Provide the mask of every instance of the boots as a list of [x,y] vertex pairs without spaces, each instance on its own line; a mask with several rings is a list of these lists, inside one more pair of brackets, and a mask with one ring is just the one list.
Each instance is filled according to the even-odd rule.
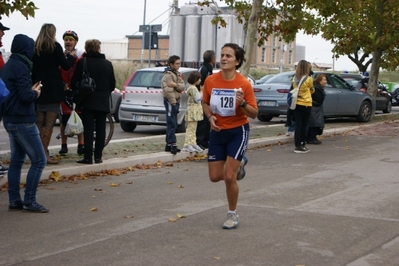
[[52,129],[50,128],[42,127],[40,130],[40,134],[42,142],[46,157],[47,161],[47,164],[58,164],[58,161],[53,158],[50,156],[49,155],[48,147],[50,140],[52,132]]

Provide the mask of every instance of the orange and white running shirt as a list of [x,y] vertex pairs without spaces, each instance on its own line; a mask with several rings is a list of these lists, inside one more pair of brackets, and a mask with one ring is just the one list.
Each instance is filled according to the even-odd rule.
[[204,85],[203,102],[204,102],[210,105],[212,112],[217,118],[216,124],[222,129],[228,129],[238,127],[249,122],[248,118],[239,106],[236,100],[236,90],[241,88],[244,93],[244,98],[247,104],[257,109],[257,104],[252,86],[248,80],[238,72],[233,80],[227,80],[223,79],[221,71],[206,78]]

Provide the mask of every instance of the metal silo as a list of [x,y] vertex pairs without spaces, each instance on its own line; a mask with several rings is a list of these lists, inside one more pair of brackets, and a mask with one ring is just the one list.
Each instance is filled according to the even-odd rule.
[[201,15],[213,15],[218,14],[218,10],[217,7],[213,6],[198,6],[198,14]]
[[199,51],[200,47],[199,46],[200,40],[199,40],[201,32],[201,16],[195,15],[190,15],[186,16],[185,34],[184,41],[184,54],[183,61],[189,64],[188,66],[191,66],[192,62],[198,62],[199,60]]
[[190,4],[187,4],[183,5],[180,9],[180,15],[196,15],[198,12],[198,7],[199,6]]
[[244,24],[239,23],[237,19],[234,19],[234,24],[233,35],[232,42],[234,42],[238,44],[239,46],[243,47],[245,42]]
[[219,52],[216,48],[216,35],[217,25],[212,24],[212,19],[214,19],[216,15],[203,15],[202,17],[201,24],[200,45],[200,52],[199,50],[200,61],[203,61],[202,57],[203,53],[207,50],[213,50],[217,53]]
[[178,15],[175,15],[171,16],[170,21],[171,29],[169,38],[169,53],[168,57],[172,55],[177,55],[181,58],[185,57],[184,56],[184,52],[183,47],[185,36],[184,37],[185,29],[185,17],[183,16]]
[[216,36],[217,37],[216,46],[216,61],[220,63],[220,53],[222,46],[226,43],[234,42],[233,37],[233,33],[235,20],[235,16],[233,15],[228,15],[224,14],[220,16],[226,21],[227,25],[226,27],[222,27],[218,24]]

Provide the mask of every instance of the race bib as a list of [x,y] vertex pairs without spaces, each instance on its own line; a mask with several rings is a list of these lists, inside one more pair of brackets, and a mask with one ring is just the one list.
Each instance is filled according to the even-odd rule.
[[236,115],[236,92],[232,89],[225,89],[213,88],[212,91],[210,101],[210,106],[213,114],[217,114],[221,116],[232,116]]

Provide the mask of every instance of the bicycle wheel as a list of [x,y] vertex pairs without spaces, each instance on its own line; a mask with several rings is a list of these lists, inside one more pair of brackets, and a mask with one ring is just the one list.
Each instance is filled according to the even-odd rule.
[[109,143],[112,138],[114,131],[114,123],[113,118],[111,114],[107,114],[106,119],[106,135],[104,148]]

